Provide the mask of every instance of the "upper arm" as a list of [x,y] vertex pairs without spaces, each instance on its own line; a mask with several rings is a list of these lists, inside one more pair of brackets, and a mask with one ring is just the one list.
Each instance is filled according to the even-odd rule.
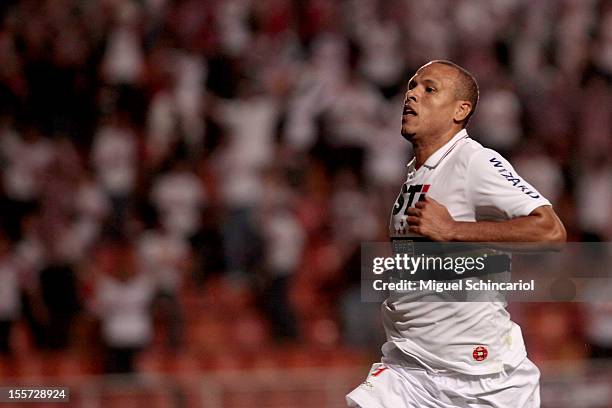
[[538,208],[544,206],[550,206],[550,202],[544,197],[530,184],[520,177],[508,161],[503,158],[500,154],[490,149],[484,149],[474,154],[468,163],[467,197],[476,212],[480,209],[488,209],[492,208],[503,214],[505,220],[528,215]]

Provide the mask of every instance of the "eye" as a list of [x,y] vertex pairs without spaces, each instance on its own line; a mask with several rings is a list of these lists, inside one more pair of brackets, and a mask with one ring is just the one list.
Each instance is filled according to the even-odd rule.
[[432,87],[426,87],[426,89],[425,89],[427,93],[432,93],[436,91],[436,89]]

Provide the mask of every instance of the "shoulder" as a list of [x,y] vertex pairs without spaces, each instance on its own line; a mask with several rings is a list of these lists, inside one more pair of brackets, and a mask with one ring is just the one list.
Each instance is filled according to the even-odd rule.
[[449,157],[454,171],[467,171],[474,176],[478,177],[493,173],[503,172],[503,169],[513,171],[512,167],[508,161],[498,152],[492,149],[486,147],[468,136],[459,141]]
[[476,160],[480,162],[484,160],[489,156],[498,155],[494,150],[486,148],[476,141],[468,137],[461,141],[456,150],[456,154],[454,154],[454,160],[466,168],[470,166],[473,161]]
[[461,156],[468,168],[473,171],[493,171],[498,172],[503,170],[501,169],[511,170],[512,168],[511,163],[498,152],[490,148],[485,147],[476,141],[468,137],[461,147]]

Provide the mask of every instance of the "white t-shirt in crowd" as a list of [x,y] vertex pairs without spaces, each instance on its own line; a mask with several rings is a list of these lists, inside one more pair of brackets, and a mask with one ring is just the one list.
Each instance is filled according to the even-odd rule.
[[130,193],[135,186],[137,175],[137,145],[136,138],[132,132],[123,128],[112,126],[103,126],[97,132],[92,149],[92,158],[97,178],[108,194],[114,195],[126,195]]
[[153,319],[151,305],[156,290],[155,281],[143,272],[124,282],[106,276],[100,280],[96,289],[96,311],[102,322],[102,335],[106,344],[113,347],[144,347],[153,337]]
[[53,160],[54,150],[54,146],[45,139],[41,139],[29,143],[23,140],[16,132],[8,130],[0,133],[0,159],[7,163],[3,166],[3,170],[0,174],[5,194],[12,199],[25,201],[35,199],[39,196],[41,188],[44,173]]
[[144,271],[155,279],[159,287],[167,293],[177,293],[182,285],[184,272],[184,265],[191,255],[189,245],[185,240],[178,236],[156,230],[150,230],[141,234],[138,246],[140,260]]
[[[504,366],[517,367],[526,355],[520,327],[511,321],[504,302],[415,302],[411,294],[395,292],[382,305],[383,321],[388,341],[383,347],[383,353],[387,354],[392,348],[397,348],[434,370],[449,370],[474,375],[485,375],[504,371]],[[405,212],[407,207],[413,207],[422,195],[427,195],[445,206],[454,220],[469,222],[489,220],[501,221],[529,215],[535,208],[551,204],[518,175],[511,165],[498,153],[469,138],[466,131],[462,130],[436,152],[418,169],[414,169],[414,159],[409,165],[408,177],[394,206],[390,224],[390,238],[408,237]],[[477,358],[480,347],[486,348],[486,358]]]
[[151,199],[159,213],[162,224],[173,234],[187,238],[197,232],[201,224],[201,210],[206,201],[206,192],[200,179],[193,172],[177,170],[163,175],[156,179],[152,188]]

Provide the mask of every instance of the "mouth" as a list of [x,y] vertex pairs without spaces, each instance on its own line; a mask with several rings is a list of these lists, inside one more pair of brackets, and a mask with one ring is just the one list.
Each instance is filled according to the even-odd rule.
[[417,116],[417,114],[411,107],[406,105],[405,107],[404,105],[403,114],[405,116]]

